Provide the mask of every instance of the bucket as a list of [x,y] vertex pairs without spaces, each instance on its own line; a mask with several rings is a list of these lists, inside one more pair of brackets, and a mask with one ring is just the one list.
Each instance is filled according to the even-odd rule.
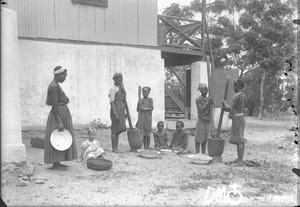
[[137,150],[141,148],[143,143],[143,130],[135,129],[128,129],[127,131],[128,141],[131,148],[130,152],[137,152]]
[[224,150],[225,139],[219,138],[208,138],[208,152],[209,156],[216,157],[217,157],[221,156]]

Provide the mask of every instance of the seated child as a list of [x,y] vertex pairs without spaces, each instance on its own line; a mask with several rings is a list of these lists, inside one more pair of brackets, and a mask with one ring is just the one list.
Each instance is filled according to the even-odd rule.
[[165,124],[161,121],[160,120],[157,124],[157,127],[158,131],[154,133],[154,137],[155,147],[153,147],[157,150],[161,149],[165,149],[168,148],[168,134],[164,129],[163,131],[164,125]]
[[181,121],[177,121],[176,124],[176,130],[173,135],[170,145],[170,148],[173,150],[177,150],[181,153],[189,152],[188,151],[188,134],[183,130],[181,129],[184,127],[184,123]]
[[104,156],[105,152],[100,146],[99,141],[95,140],[96,130],[97,129],[90,128],[89,127],[88,132],[89,139],[83,142],[81,146],[80,162],[81,161],[85,161],[90,158],[105,158]]

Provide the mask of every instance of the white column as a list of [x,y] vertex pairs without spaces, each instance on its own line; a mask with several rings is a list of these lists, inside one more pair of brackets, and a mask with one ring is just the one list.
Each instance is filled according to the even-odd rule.
[[200,96],[201,95],[199,91],[197,91],[199,83],[204,83],[208,85],[207,68],[207,63],[202,61],[200,61],[192,63],[191,68],[191,119],[196,119],[198,118],[197,114],[197,110],[195,102],[196,98]]
[[17,16],[15,11],[2,7],[1,10],[1,76],[1,154],[2,158],[1,163],[5,163],[15,161],[26,161],[26,152],[24,144],[22,144],[21,115],[20,110],[20,98],[18,64],[18,47],[17,24]]

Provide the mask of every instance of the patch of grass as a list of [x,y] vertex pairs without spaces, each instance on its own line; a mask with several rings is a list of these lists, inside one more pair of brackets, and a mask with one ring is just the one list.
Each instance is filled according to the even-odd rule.
[[162,190],[167,189],[172,189],[177,188],[175,186],[167,185],[158,185],[157,188]]
[[177,188],[175,186],[167,185],[157,185],[155,190],[151,190],[150,189],[149,194],[157,195],[158,194],[164,193],[164,190],[167,189],[173,189]]
[[212,171],[208,170],[204,173],[206,174],[194,174],[190,176],[191,179],[196,180],[201,180],[203,182],[204,180],[208,180],[210,185],[211,186],[219,184],[226,184],[224,185],[230,184],[230,180],[229,178],[230,172],[226,171],[210,172]]
[[[201,181],[201,182],[205,181],[211,186],[229,185],[233,179],[240,179],[246,181],[244,185],[245,187],[249,186],[248,187],[260,189],[260,192],[255,193],[259,195],[266,194],[281,194],[285,190],[278,187],[282,184],[293,184],[293,177],[291,176],[290,167],[287,165],[276,162],[268,162],[264,161],[261,163],[261,167],[243,167],[239,168],[233,167],[220,169],[216,168],[213,170],[208,170],[204,173],[194,174],[190,176],[191,179]],[[193,188],[198,185],[196,183],[194,186],[192,185],[183,186],[183,188]],[[208,186],[209,185],[205,185],[204,188]]]
[[161,190],[162,189],[156,188],[155,190],[151,190],[150,189],[149,194],[157,195],[163,193]]
[[281,184],[292,183],[293,181],[292,176],[291,178],[290,166],[276,162],[269,162],[263,161],[260,168],[251,169],[246,171],[238,169],[236,172],[244,178],[250,178],[259,180],[263,180],[272,183]]
[[263,196],[263,195],[260,191],[258,192],[243,192],[243,196],[246,197],[250,198],[254,198]]
[[199,190],[197,189],[202,188],[206,189],[210,184],[210,183],[206,181],[202,181],[204,182],[194,183],[188,182],[187,184],[183,185],[180,186],[180,190]]

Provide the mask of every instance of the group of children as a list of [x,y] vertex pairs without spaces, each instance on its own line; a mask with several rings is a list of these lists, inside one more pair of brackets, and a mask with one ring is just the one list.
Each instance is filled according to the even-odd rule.
[[[246,96],[244,92],[245,82],[241,79],[236,79],[233,86],[235,94],[229,107],[223,99],[222,104],[222,110],[229,112],[229,118],[232,119],[231,136],[229,143],[234,144],[237,146],[238,159],[232,162],[235,165],[239,166],[243,164],[243,159],[245,144],[244,134],[245,120],[243,112],[246,104]],[[211,124],[213,104],[213,97],[207,97],[208,89],[207,85],[203,83],[199,83],[198,89],[201,94],[196,100],[198,118],[196,126],[195,143],[195,149],[196,153],[200,153],[200,145],[201,147],[201,153],[205,155],[207,141],[211,131]],[[187,153],[188,143],[188,135],[183,129],[184,125],[182,121],[176,121],[176,130],[172,136],[170,144],[168,142],[168,136],[167,132],[163,130],[164,126],[164,122],[160,121],[157,124],[157,132],[154,133],[154,137],[155,149],[165,149],[169,148]],[[143,87],[143,98],[138,103],[137,111],[141,113],[139,122],[142,129],[144,129],[144,148],[149,149],[152,118],[153,100],[148,97],[150,92],[150,87]]]
[[[198,114],[198,119],[196,128],[196,132],[195,143],[196,153],[200,153],[200,142],[201,144],[201,150],[204,155],[207,141],[210,131],[211,107],[213,104],[213,99],[210,97],[206,97],[208,90],[205,84],[200,83],[198,89],[201,93],[201,96],[196,99],[196,102]],[[177,150],[181,152],[187,152],[188,146],[188,134],[183,130],[184,124],[182,121],[176,121],[176,130],[172,136],[171,142],[169,143],[168,135],[166,131],[163,130],[164,124],[161,120],[157,124],[157,132],[154,133],[154,140],[155,146],[153,147],[157,150],[162,149],[170,149]],[[150,92],[150,87],[143,87],[143,98],[138,103],[137,111],[141,113],[140,120],[137,121],[140,122],[140,126],[144,131],[144,148],[149,150],[150,137],[152,120],[151,116],[153,108],[153,100],[148,97]]]
[[[246,101],[246,97],[243,91],[245,84],[241,79],[234,81],[234,90],[236,94],[233,99],[231,106],[228,106],[223,100],[222,104],[222,108],[226,111],[230,112],[230,118],[232,119],[231,138],[229,142],[237,145],[238,158],[234,163],[241,166],[244,152],[244,130],[245,122],[243,112]],[[200,145],[201,147],[201,153],[205,155],[207,141],[210,134],[211,127],[210,127],[212,111],[213,101],[212,97],[207,97],[208,89],[206,84],[200,83],[198,89],[201,94],[196,100],[198,118],[196,126],[195,143],[195,149],[196,153],[200,153]],[[164,129],[164,123],[160,120],[157,124],[157,130],[154,134],[155,150],[168,149],[176,150],[183,153],[188,152],[188,135],[183,129],[185,124],[181,121],[176,121],[176,130],[173,134],[170,143],[168,138],[168,134]],[[149,149],[150,141],[150,136],[152,129],[152,122],[153,100],[149,96],[151,89],[150,87],[143,87],[142,91],[143,93],[143,98],[137,102],[137,110],[140,114],[136,126],[144,130],[143,139],[144,149]],[[93,157],[103,157],[105,154],[104,150],[101,148],[98,141],[94,139],[96,131],[90,128],[88,132],[89,139],[82,144],[81,160],[87,159]]]

